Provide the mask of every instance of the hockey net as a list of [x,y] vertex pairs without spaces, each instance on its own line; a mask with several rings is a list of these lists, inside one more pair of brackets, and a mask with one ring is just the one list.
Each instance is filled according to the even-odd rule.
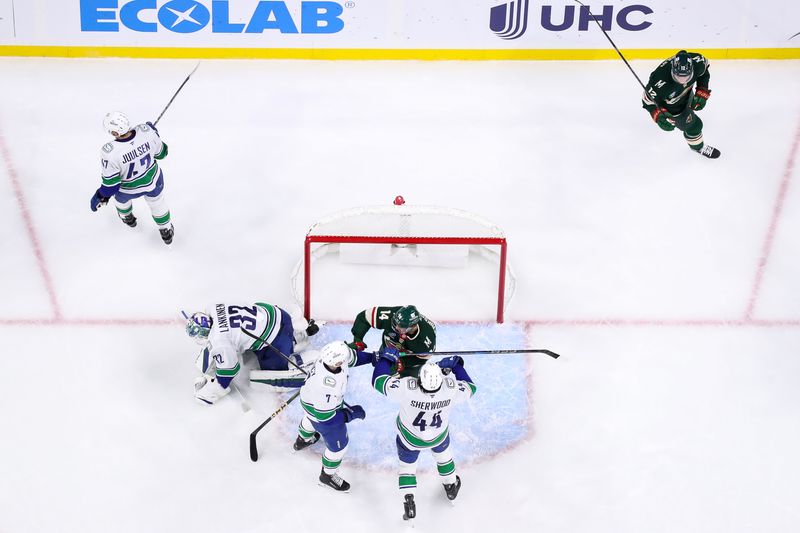
[[341,262],[358,264],[456,268],[467,267],[471,257],[478,256],[493,263],[496,268],[497,294],[496,321],[502,324],[506,309],[514,294],[516,280],[507,258],[507,244],[504,232],[495,224],[471,212],[445,207],[406,205],[399,196],[394,205],[372,206],[353,208],[327,216],[313,224],[306,235],[303,256],[294,267],[291,279],[293,295],[298,305],[302,307],[306,318],[310,318],[314,265],[321,257],[336,254]]

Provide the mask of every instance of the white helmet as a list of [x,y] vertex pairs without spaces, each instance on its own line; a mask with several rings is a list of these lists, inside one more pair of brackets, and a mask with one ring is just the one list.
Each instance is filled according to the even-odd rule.
[[321,359],[324,364],[331,368],[336,368],[347,364],[351,355],[351,349],[342,341],[335,341],[324,346],[321,351],[322,353]]
[[130,131],[130,119],[124,114],[117,111],[113,111],[106,114],[103,121],[103,128],[110,134],[120,136],[124,135]]
[[440,367],[436,363],[429,361],[420,368],[419,375],[419,383],[424,392],[434,392],[438,391],[442,384],[443,380],[443,375]]

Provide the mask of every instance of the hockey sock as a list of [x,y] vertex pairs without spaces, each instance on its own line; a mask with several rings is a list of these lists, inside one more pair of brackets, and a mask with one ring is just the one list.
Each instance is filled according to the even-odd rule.
[[124,203],[118,203],[116,207],[119,217],[122,218],[132,213],[132,201],[128,201]]
[[691,136],[684,132],[684,137],[692,150],[699,151],[703,148],[704,142],[702,133],[696,136]]
[[171,223],[171,218],[169,210],[162,193],[155,197],[144,196],[150,208],[153,219],[160,228],[168,228]]
[[315,430],[312,425],[310,419],[306,416],[304,416],[299,425],[298,430],[298,434],[305,440],[309,440],[314,436]]
[[327,448],[326,449],[322,457],[323,471],[329,475],[333,475],[337,470],[341,464],[347,449],[347,445],[339,451],[334,452]]
[[451,484],[456,482],[455,466],[451,449],[449,447],[440,453],[434,452],[432,453],[437,463],[437,468],[442,484]]
[[407,463],[401,460],[399,461],[398,482],[398,486],[402,495],[409,494],[414,494],[417,486],[416,470],[417,466],[416,462],[412,463]]

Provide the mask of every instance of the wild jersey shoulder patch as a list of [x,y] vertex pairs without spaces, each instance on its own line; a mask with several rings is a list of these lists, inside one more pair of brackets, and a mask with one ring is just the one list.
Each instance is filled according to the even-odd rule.
[[111,143],[107,143],[103,145],[102,150],[103,152],[107,153],[111,153],[113,150],[113,144]]

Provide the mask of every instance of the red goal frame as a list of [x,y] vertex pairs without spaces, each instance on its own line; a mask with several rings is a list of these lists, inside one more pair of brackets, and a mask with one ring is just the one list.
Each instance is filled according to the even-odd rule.
[[498,298],[497,303],[496,320],[499,324],[504,322],[505,291],[507,263],[507,241],[505,237],[429,237],[383,236],[307,235],[305,239],[303,260],[304,264],[304,315],[307,320],[311,318],[311,269],[312,257],[311,247],[313,243],[329,244],[352,243],[395,244],[438,244],[498,246],[500,250],[499,257]]

